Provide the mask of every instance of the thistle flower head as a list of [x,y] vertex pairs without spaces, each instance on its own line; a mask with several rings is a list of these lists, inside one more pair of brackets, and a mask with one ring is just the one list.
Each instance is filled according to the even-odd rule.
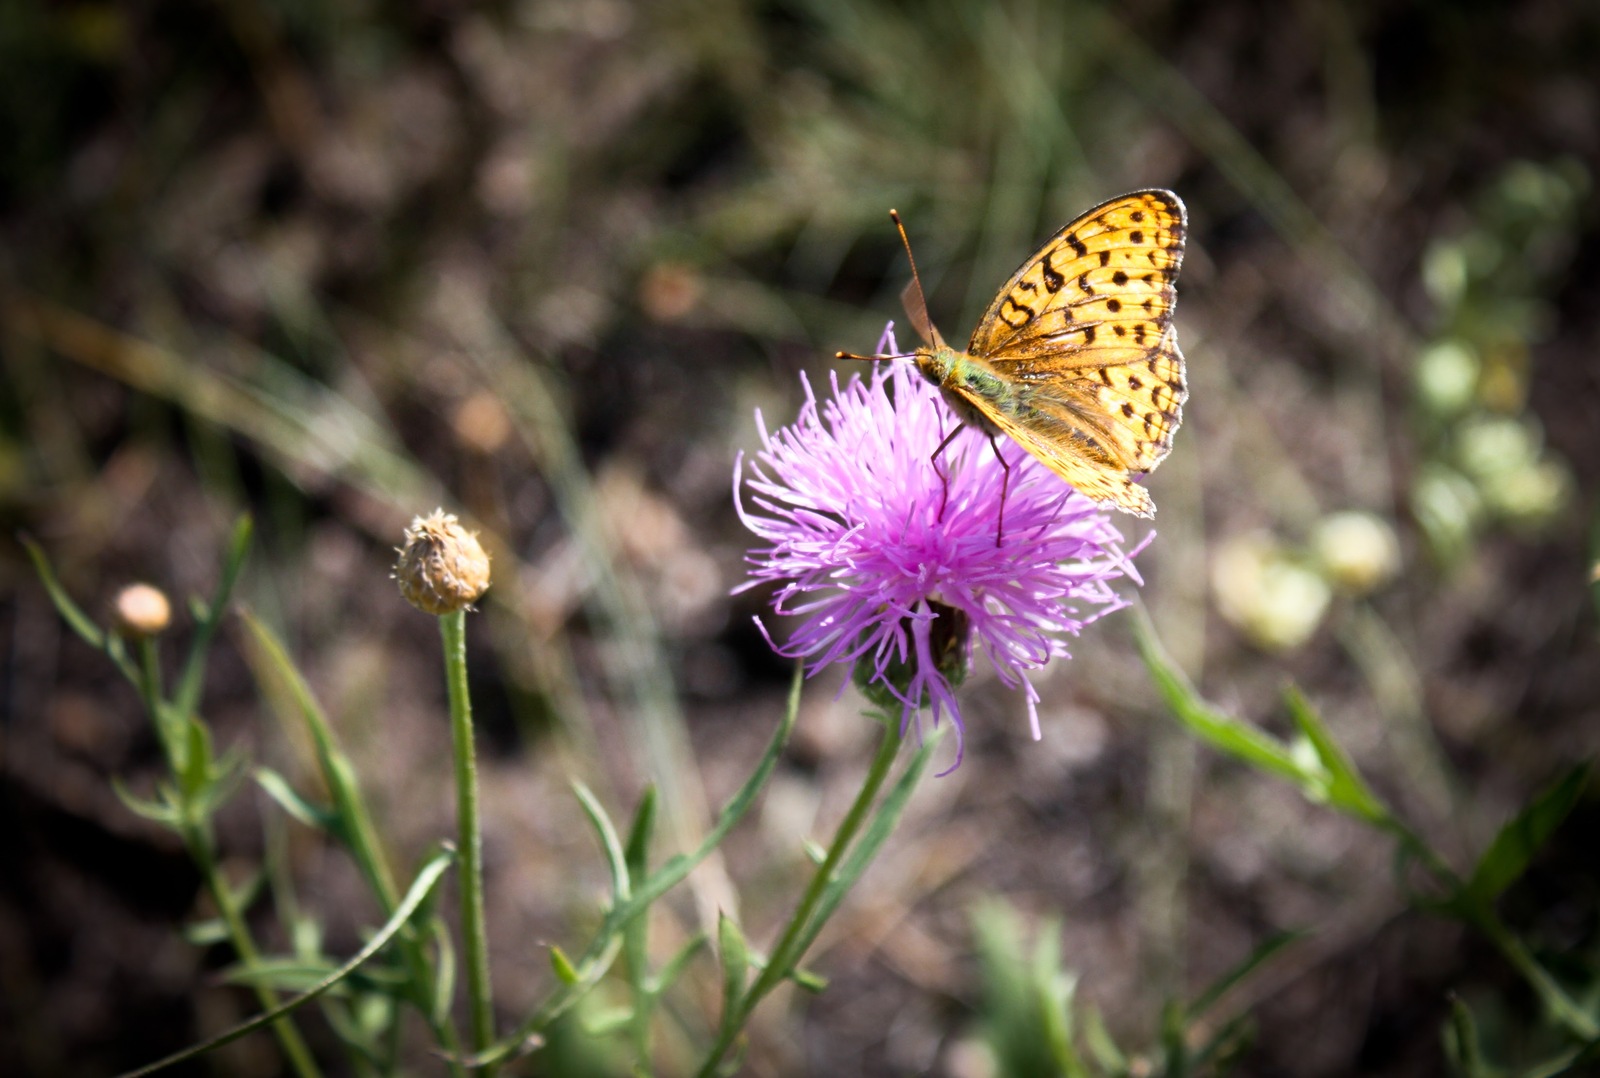
[[[869,696],[899,702],[902,725],[913,723],[926,705],[936,726],[946,714],[962,734],[961,712],[953,692],[976,650],[987,656],[1003,684],[1024,692],[1034,738],[1039,738],[1036,692],[1027,675],[1067,652],[1066,640],[1086,624],[1127,604],[1112,588],[1120,577],[1141,583],[1108,516],[1021,448],[1002,438],[995,442],[1011,468],[1001,523],[1002,465],[982,432],[970,429],[954,439],[934,463],[932,455],[957,421],[938,393],[909,363],[878,364],[867,379],[830,377],[830,397],[820,401],[802,375],[806,399],[794,424],[769,433],[758,411],[762,445],[747,477],[742,456],[735,471],[735,502],[743,522],[765,543],[747,554],[751,580],[742,587],[776,581],[773,611],[800,619],[778,653],[807,660],[812,672],[833,663],[849,663]],[[879,349],[895,352],[891,324]]]
[[440,509],[427,517],[416,517],[404,534],[405,540],[393,573],[406,600],[423,612],[438,616],[469,608],[487,590],[490,580],[489,558],[474,534],[464,529],[455,516]]

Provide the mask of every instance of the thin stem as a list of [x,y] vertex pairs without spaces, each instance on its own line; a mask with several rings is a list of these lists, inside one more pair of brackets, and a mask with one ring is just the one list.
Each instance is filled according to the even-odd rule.
[[[468,694],[465,637],[465,611],[458,611],[440,616],[451,715],[457,795],[461,899],[465,970],[475,1051],[484,1052],[494,1041],[492,1004],[482,884],[482,846],[478,810],[478,791],[470,701]],[[496,1068],[491,1064],[480,1067],[480,1074],[491,1075]]]
[[[199,869],[227,930],[232,945],[241,962],[248,970],[260,964],[260,953],[246,924],[233,892],[225,880],[215,857],[207,827],[201,822],[190,819],[184,823],[183,836],[192,858]],[[272,1028],[294,1072],[302,1078],[321,1078],[321,1073],[292,1019],[284,1017],[272,1023]],[[277,992],[264,983],[255,987],[257,998],[266,1010],[274,1010],[282,1003]]]
[[899,717],[884,716],[885,733],[862,787],[838,829],[828,851],[762,971],[740,1001],[733,1019],[724,1023],[718,1038],[698,1072],[699,1078],[711,1078],[759,1002],[785,979],[802,958],[806,940],[814,936],[810,923],[837,870],[866,819],[877,796],[889,774],[903,738]]

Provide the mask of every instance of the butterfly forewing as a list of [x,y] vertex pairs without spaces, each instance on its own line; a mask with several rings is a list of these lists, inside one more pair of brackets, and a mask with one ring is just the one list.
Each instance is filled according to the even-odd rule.
[[992,360],[1023,359],[1046,355],[1078,365],[1089,365],[1154,348],[1170,323],[1175,299],[1174,281],[1181,265],[1186,216],[1181,202],[1169,191],[1145,191],[1115,198],[1069,224],[1019,268],[980,320],[967,349],[972,354]]
[[1087,496],[1142,516],[1152,515],[1154,504],[1132,477],[1152,470],[1169,452],[1187,394],[1184,365],[1172,325],[1176,275],[1181,265],[1186,221],[1183,203],[1169,191],[1144,191],[1113,199],[1065,227],[1015,273],[973,332],[968,351],[1021,390],[1021,404],[1005,415],[982,398],[971,401],[987,418]]

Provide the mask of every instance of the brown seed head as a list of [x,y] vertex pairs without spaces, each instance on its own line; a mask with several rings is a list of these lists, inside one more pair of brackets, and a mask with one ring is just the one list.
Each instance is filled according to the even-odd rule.
[[490,560],[474,534],[465,530],[454,515],[444,513],[441,508],[426,518],[416,517],[405,533],[405,545],[401,549],[394,575],[406,600],[425,613],[442,615],[469,608],[490,587]]
[[125,587],[117,595],[114,602],[114,616],[117,627],[122,634],[131,638],[143,638],[157,636],[170,625],[171,608],[165,594],[151,585],[141,583]]

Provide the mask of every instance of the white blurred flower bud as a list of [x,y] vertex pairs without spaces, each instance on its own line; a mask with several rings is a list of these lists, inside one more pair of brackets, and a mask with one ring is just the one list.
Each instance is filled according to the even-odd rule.
[[141,583],[125,587],[118,594],[113,604],[114,616],[117,627],[127,637],[136,639],[156,636],[165,631],[170,623],[171,610],[169,601],[162,591],[150,585]]
[[1400,546],[1394,531],[1388,522],[1374,514],[1361,511],[1343,511],[1328,515],[1319,522],[1313,535],[1312,548],[1329,581],[1341,590],[1354,595],[1364,595],[1392,579],[1400,567]]
[[1225,540],[1212,560],[1212,583],[1221,615],[1262,649],[1277,651],[1288,650],[1302,645],[1314,633],[1331,600],[1331,589],[1319,574],[1301,565],[1270,535],[1258,533]]

